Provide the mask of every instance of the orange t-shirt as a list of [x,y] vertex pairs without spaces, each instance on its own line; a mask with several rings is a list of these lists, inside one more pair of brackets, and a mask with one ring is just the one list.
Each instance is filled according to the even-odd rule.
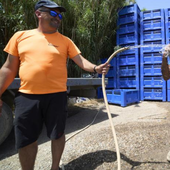
[[19,58],[20,61],[19,76],[21,80],[21,85],[19,89],[20,92],[31,94],[43,94],[59,92],[66,91],[67,89],[67,65],[66,67],[68,55],[71,59],[72,58],[81,53],[77,47],[68,37],[64,36],[58,32],[51,34],[46,34],[39,32],[35,29],[34,30],[22,31],[15,33],[8,43],[4,50],[8,53]]

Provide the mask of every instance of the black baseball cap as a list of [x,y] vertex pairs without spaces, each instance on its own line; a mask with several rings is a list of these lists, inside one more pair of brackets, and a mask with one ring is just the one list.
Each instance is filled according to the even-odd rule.
[[36,10],[41,7],[53,8],[57,8],[61,11],[59,12],[66,12],[66,9],[65,8],[60,6],[54,2],[49,0],[41,0],[37,2],[35,6],[35,10]]

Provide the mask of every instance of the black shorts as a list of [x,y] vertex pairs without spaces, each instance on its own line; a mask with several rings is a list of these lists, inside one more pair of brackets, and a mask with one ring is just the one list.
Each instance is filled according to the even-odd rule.
[[38,138],[42,130],[43,124],[45,124],[47,131],[47,136],[51,139],[57,139],[61,137],[64,133],[65,128],[65,124],[67,116],[67,94],[66,92],[62,92],[49,94],[26,94],[18,92],[15,98],[15,113],[14,126],[15,130],[16,146],[17,149],[24,147],[36,141],[37,141]]

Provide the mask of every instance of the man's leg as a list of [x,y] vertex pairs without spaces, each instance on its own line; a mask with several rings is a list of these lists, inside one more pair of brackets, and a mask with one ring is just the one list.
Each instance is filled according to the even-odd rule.
[[53,140],[51,141],[52,157],[52,165],[51,170],[57,170],[59,169],[59,165],[62,154],[64,149],[65,143],[65,135],[62,135],[59,139],[55,140]]
[[19,157],[22,169],[23,170],[33,170],[34,168],[35,161],[38,148],[37,143],[38,142],[35,142],[31,144],[26,146],[27,147],[24,147],[20,149],[19,150]]

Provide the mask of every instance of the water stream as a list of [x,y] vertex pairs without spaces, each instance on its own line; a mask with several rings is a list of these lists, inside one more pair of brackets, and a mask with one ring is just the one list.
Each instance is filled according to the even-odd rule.
[[166,45],[158,44],[148,44],[146,45],[141,45],[129,46],[130,49],[139,48],[144,47],[142,48],[147,47],[161,47],[159,48],[164,47],[162,48],[163,50]]
[[164,57],[168,57],[168,55],[170,60],[170,45],[169,48],[168,46],[166,51],[165,52],[165,47],[168,45],[166,44],[154,44],[156,42],[152,42],[153,44],[149,44],[149,43],[142,45],[134,45],[130,46],[132,45],[126,46],[117,46],[114,48],[114,52],[115,51],[123,47],[128,47],[127,51],[128,50],[132,50],[127,52],[130,53],[132,53],[130,52],[138,48],[143,48],[143,52],[142,53],[158,52],[162,55],[164,53],[167,55]]
[[[127,47],[129,47],[129,50],[137,49],[137,48],[159,48],[160,51],[158,52],[161,54],[164,52],[166,44],[146,44],[146,45],[135,45],[135,46],[127,46]],[[149,51],[147,51],[148,53]],[[150,50],[148,49],[148,50]],[[125,46],[126,47],[126,46]],[[153,51],[152,51],[153,52]]]

